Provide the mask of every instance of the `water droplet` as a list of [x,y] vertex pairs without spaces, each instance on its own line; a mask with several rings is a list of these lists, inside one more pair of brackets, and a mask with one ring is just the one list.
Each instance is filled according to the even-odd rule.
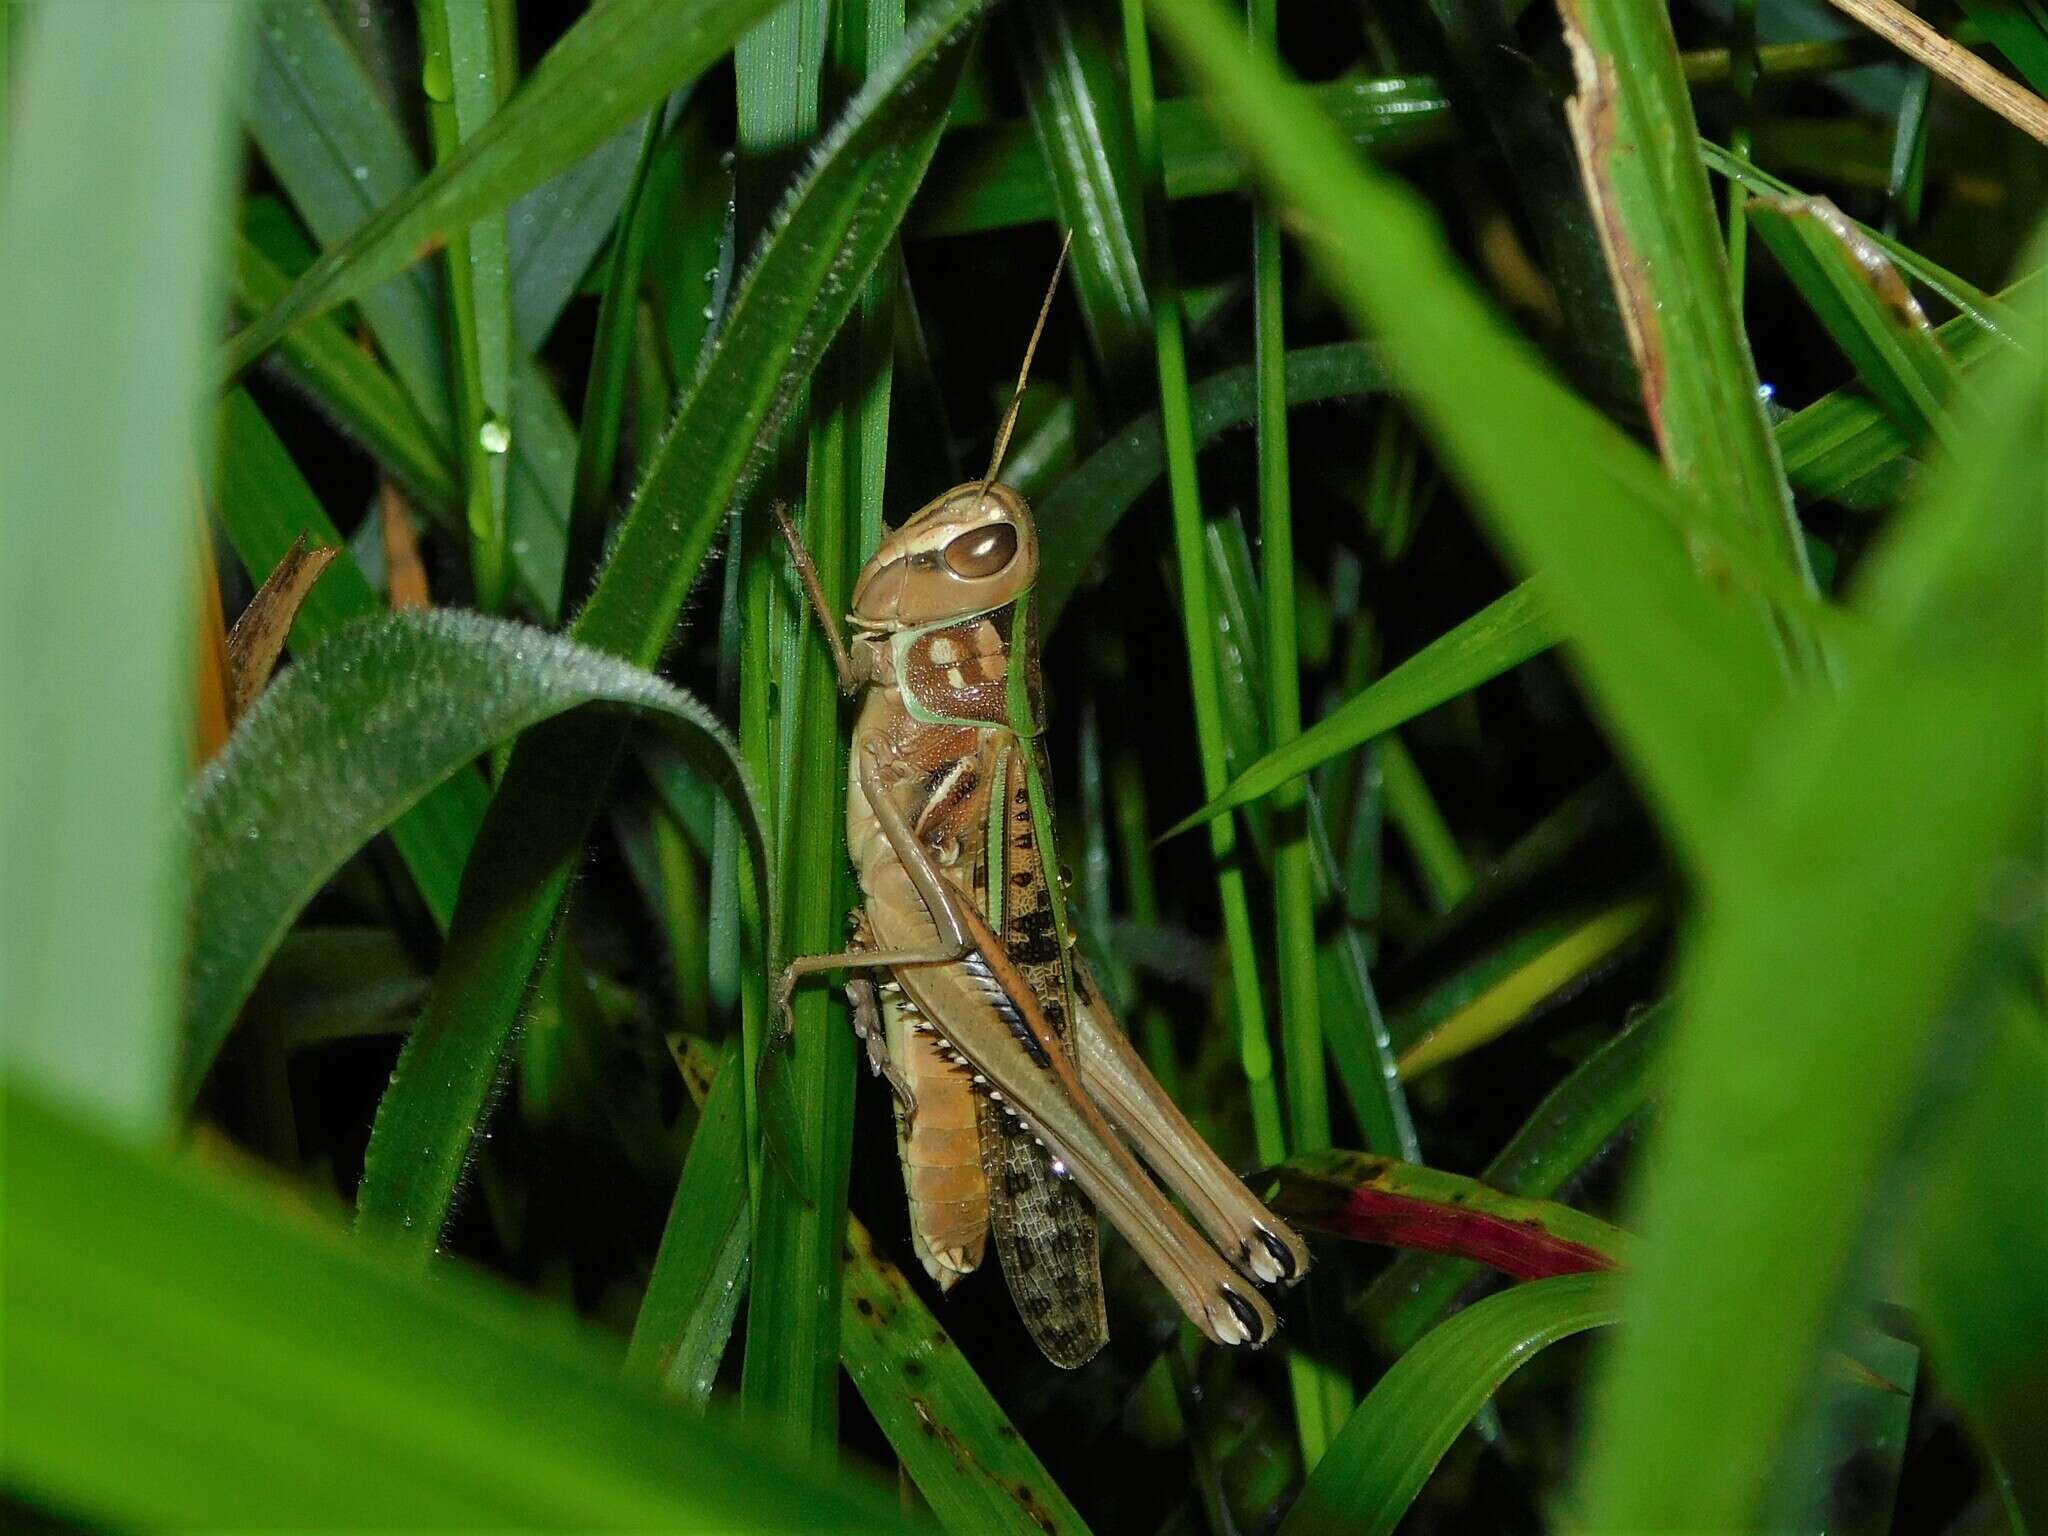
[[422,88],[428,97],[436,102],[445,103],[453,100],[452,72],[445,58],[429,57],[422,66]]
[[478,431],[479,444],[487,454],[500,455],[510,450],[511,430],[509,424],[496,416],[485,419]]
[[707,322],[714,319],[715,313],[713,306],[707,305],[702,311],[702,318]]
[[369,175],[368,166],[359,164],[353,167],[351,172],[353,179],[360,183],[366,181]]

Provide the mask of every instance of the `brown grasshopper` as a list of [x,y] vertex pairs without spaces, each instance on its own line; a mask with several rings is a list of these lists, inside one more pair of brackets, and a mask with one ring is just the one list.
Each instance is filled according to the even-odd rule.
[[[995,481],[1053,293],[1049,289],[986,475],[936,497],[885,537],[854,586],[850,647],[839,637],[813,567],[784,511],[777,514],[846,692],[866,689],[853,737],[848,786],[848,846],[865,898],[847,951],[796,958],[784,971],[778,996],[787,1030],[792,989],[805,974],[846,969],[854,1020],[874,1071],[891,1082],[916,1255],[943,1290],[981,1264],[991,1227],[1017,1307],[1044,1354],[1058,1366],[1078,1367],[1107,1341],[1094,1204],[1124,1236],[1196,1325],[1217,1343],[1261,1345],[1275,1330],[1274,1314],[1252,1284],[1298,1280],[1309,1264],[1306,1246],[1232,1175],[1156,1082],[1120,1030],[1076,948],[1064,904],[1041,740],[1041,691],[1033,600],[1038,538],[1024,498]],[[1205,1240],[1146,1174],[1132,1147],[1186,1205]]]

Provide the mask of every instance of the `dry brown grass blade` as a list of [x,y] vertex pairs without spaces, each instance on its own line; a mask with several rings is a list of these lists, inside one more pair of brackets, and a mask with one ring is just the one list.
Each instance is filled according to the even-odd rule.
[[390,608],[394,611],[425,611],[433,607],[426,571],[420,552],[417,529],[406,496],[387,478],[380,486],[383,543]]
[[242,613],[227,639],[229,719],[239,719],[262,693],[282,651],[293,622],[308,592],[340,551],[332,547],[309,548],[302,532]]
[[1894,0],[1829,0],[1838,9],[2043,144],[2048,144],[2048,103],[1960,45]]

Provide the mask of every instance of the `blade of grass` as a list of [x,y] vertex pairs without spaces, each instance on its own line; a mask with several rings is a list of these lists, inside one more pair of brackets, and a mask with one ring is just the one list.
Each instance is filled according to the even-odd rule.
[[[1125,58],[1142,199],[1162,427],[1200,765],[1204,785],[1219,789],[1226,776],[1223,713],[1204,526],[1195,462],[1196,450],[1180,303],[1160,196],[1160,166],[1150,54],[1142,10],[1130,0],[1123,0]],[[1229,819],[1218,819],[1209,829],[1231,963],[1231,983],[1241,1062],[1246,1078],[1259,1157],[1270,1164],[1285,1156],[1285,1139],[1244,876],[1236,855],[1237,833]]]
[[584,159],[524,194],[510,206],[507,218],[513,288],[511,303],[517,345],[534,352],[544,343],[615,226],[630,196],[640,135],[630,125],[591,151]]
[[643,208],[656,153],[663,131],[663,111],[655,107],[643,119],[630,181],[620,209],[597,320],[597,330],[583,401],[562,580],[560,611],[569,613],[589,587],[598,567],[617,475],[619,441],[638,310],[639,275],[646,230]]
[[1331,1150],[1292,1157],[1278,1168],[1274,1211],[1306,1227],[1365,1243],[1384,1244],[1475,1261],[1522,1280],[1619,1267],[1630,1262],[1636,1244],[1629,1233],[1565,1205],[1503,1193],[1473,1179],[1354,1151]]
[[[1632,415],[1640,398],[1639,381],[1596,223],[1586,217],[1583,187],[1571,137],[1557,105],[1558,87],[1554,77],[1532,66],[1502,0],[1427,0],[1451,68],[1444,81],[1459,121],[1475,132],[1483,126],[1497,153],[1514,169],[1509,179],[1541,260],[1541,276],[1554,295],[1551,343],[1561,351],[1568,376],[1610,410]],[[1481,184],[1466,178],[1458,187],[1458,200],[1471,208]]]
[[1665,902],[1657,894],[1638,894],[1604,906],[1589,914],[1575,914],[1552,925],[1540,925],[1491,958],[1493,964],[1460,974],[1453,995],[1470,994],[1446,1010],[1444,992],[1430,995],[1423,1007],[1398,1013],[1390,1024],[1403,1078],[1410,1080],[1487,1043],[1516,1026],[1565,990],[1579,985],[1656,927],[1666,914]]
[[2039,0],[1959,0],[1964,12],[2039,94],[2048,95],[2048,10],[2044,10]]
[[293,668],[265,697],[192,791],[188,804],[193,840],[193,897],[181,1082],[187,1099],[196,1090],[263,967],[301,908],[350,854],[443,779],[528,726],[592,702],[643,712],[712,769],[715,780],[758,831],[759,809],[723,730],[691,697],[630,666],[531,627],[444,610],[366,622],[344,629]]
[[[1657,1004],[1634,1015],[1618,1034],[1598,1047],[1551,1090],[1479,1176],[1479,1182],[1506,1195],[1547,1200],[1600,1153],[1643,1106],[1668,1028],[1669,1004]],[[1419,1340],[1482,1270],[1475,1260],[1403,1252],[1366,1290],[1357,1308],[1377,1346],[1389,1359],[1401,1356]]]
[[[256,147],[319,244],[331,246],[379,206],[396,200],[419,181],[420,169],[389,102],[328,6],[271,0],[262,7],[244,117]],[[442,317],[446,298],[444,276],[431,264],[420,264],[394,280],[368,287],[353,298],[395,375],[443,447],[453,442],[452,372]]]
[[[1155,414],[1135,419],[1056,485],[1037,507],[1039,523],[1048,533],[1038,589],[1048,628],[1063,611],[1082,577],[1121,517],[1164,469],[1164,453]],[[1827,395],[1778,424],[1777,433],[1787,473],[1803,495],[1827,496],[1882,468],[1908,451],[1905,439],[1874,404],[1851,389]],[[1299,405],[1382,389],[1386,377],[1377,353],[1360,342],[1296,348],[1289,353],[1287,375],[1290,404]],[[1203,380],[1192,392],[1196,440],[1203,447],[1254,412],[1253,369],[1232,367]],[[2009,343],[2009,330],[1988,331],[1967,313],[1937,329],[1936,337],[1964,371],[1972,369]],[[1981,313],[2005,314],[2005,301],[1979,295]]]
[[[11,1424],[1,1463],[10,1488],[99,1526],[214,1529],[486,1525],[509,1528],[805,1529],[867,1532],[900,1528],[875,1483],[802,1466],[784,1450],[618,1383],[615,1361],[559,1311],[453,1267],[429,1283],[292,1203],[287,1191],[137,1154],[70,1124],[10,1083],[4,1095],[9,1325],[3,1333]],[[121,1448],[119,1476],[108,1476],[108,1446]]]
[[[1037,592],[1042,624],[1048,631],[1064,612],[1082,578],[1121,518],[1166,469],[1167,457],[1159,413],[1149,413],[1131,420],[1040,500],[1036,512],[1043,542]],[[1353,342],[1296,348],[1288,354],[1285,375],[1288,404],[1297,406],[1382,391],[1387,376],[1373,348]],[[1190,396],[1191,433],[1196,448],[1208,447],[1232,427],[1252,421],[1257,405],[1255,368],[1246,366],[1221,370],[1195,385]]]
[[[1273,210],[1261,203],[1254,210],[1252,246],[1258,488],[1266,675],[1268,752],[1283,749],[1301,736],[1300,669],[1288,439],[1284,297],[1279,224]],[[1315,920],[1302,788],[1297,782],[1274,795],[1278,839],[1272,857],[1276,935],[1275,959],[1286,1064],[1290,1146],[1297,1153],[1330,1145],[1330,1120],[1315,962]],[[1272,47],[1276,24],[1273,0],[1252,0],[1252,35]]]
[[699,1408],[708,1402],[715,1377],[728,1346],[750,1255],[747,1179],[745,1175],[742,1077],[731,1069],[738,1052],[726,1050],[692,1140],[626,1354],[625,1377],[657,1385]]
[[[1894,234],[1902,227],[1911,232],[1918,224],[1923,201],[1933,76],[1923,68],[1911,72],[1894,127],[1890,172],[1886,189],[1885,228]],[[1737,145],[1737,151],[1747,157],[1748,150]]]
[[[1289,450],[1281,233],[1276,210],[1261,200],[1253,209],[1252,248],[1258,495],[1263,588],[1266,717],[1265,744],[1269,751],[1282,749],[1301,735],[1300,668]],[[1297,782],[1274,796],[1275,842],[1271,856],[1275,941],[1290,1148],[1297,1154],[1330,1146],[1332,1138],[1317,957],[1316,918],[1305,788]],[[1340,1358],[1296,1348],[1287,1357],[1305,1463],[1311,1469],[1352,1408],[1356,1396]],[[1277,22],[1274,0],[1251,0],[1248,16],[1251,35],[1269,48],[1275,45]],[[1311,1293],[1309,1334],[1320,1343],[1334,1314],[1326,1283],[1317,1281]],[[1299,1410],[1310,1393],[1320,1396],[1316,1412],[1304,1417]]]
[[[909,233],[918,238],[973,233],[1050,221],[1069,223],[1033,125],[1003,121],[950,128],[935,160],[931,184],[910,221]],[[1456,137],[1449,106],[1433,78],[1418,76],[1381,79],[1344,79],[1306,87],[1359,148],[1387,160],[1441,146]],[[1161,150],[1168,198],[1176,201],[1243,189],[1247,181],[1243,158],[1228,146],[1193,101],[1180,98],[1159,103]]]
[[[1755,1517],[1881,1184],[1882,1164],[1969,945],[1992,913],[1982,893],[2038,807],[2048,546],[2037,451],[2048,373],[2037,350],[2008,362],[1971,456],[1951,463],[1930,502],[1901,521],[1865,566],[1858,605],[1871,627],[1838,705],[1815,704],[1785,721],[1748,793],[1679,983],[1686,1004],[1673,1040],[1669,1097],[1645,1171],[1640,1226],[1650,1236],[1625,1333],[1598,1393],[1585,1495],[1589,1528],[1645,1528],[1673,1522],[1737,1529]],[[1784,1136],[1784,1104],[1800,1105],[1798,1135]]]
[[117,27],[96,8],[64,8],[36,15],[8,105],[11,159],[0,200],[0,351],[17,377],[0,410],[0,774],[0,862],[22,886],[0,941],[0,985],[8,999],[4,1051],[10,1071],[128,1136],[160,1135],[170,1122],[178,958],[177,908],[185,855],[175,809],[190,756],[199,568],[194,537],[204,338],[216,321],[217,239],[229,212],[231,140],[223,107],[237,76],[246,11],[227,6],[125,13]]
[[1059,225],[1073,234],[1070,260],[1075,296],[1113,398],[1120,397],[1138,377],[1151,340],[1152,322],[1142,257],[1143,239],[1131,104],[1121,87],[1103,6],[1043,4],[1014,9],[1007,30]]
[[1418,764],[1398,734],[1388,733],[1378,744],[1386,816],[1402,833],[1432,908],[1440,913],[1454,907],[1472,885],[1472,875],[1455,835],[1424,780]]
[[[1730,28],[1730,83],[1733,99],[1731,105],[1730,146],[1734,153],[1747,161],[1753,152],[1753,123],[1759,70],[1756,16],[1758,0],[1733,0]],[[1730,279],[1738,322],[1746,315],[1748,239],[1748,205],[1739,193],[1731,190],[1727,206],[1726,236]]]
[[1894,0],[1829,0],[1833,5],[2036,140],[2048,145],[2048,104]]
[[[404,197],[420,184],[420,168],[394,109],[324,6],[275,3],[264,14],[256,76],[248,107],[249,126],[268,164],[320,245],[335,247],[377,207]],[[554,621],[574,457],[575,434],[543,371],[521,350],[513,359],[511,380],[512,422],[507,499],[512,551],[526,598],[539,618]],[[446,286],[437,265],[423,262],[358,296],[360,308],[394,374],[411,396],[452,467],[458,447],[450,400],[451,372],[445,328]]]
[[1039,1536],[1086,1532],[1088,1527],[898,1268],[876,1252],[871,1237],[857,1220],[848,1219],[845,1250],[845,1306],[841,1338],[847,1372],[942,1527],[958,1536],[994,1531]]
[[[573,633],[578,640],[645,666],[658,663],[721,521],[745,491],[791,402],[883,252],[929,160],[979,7],[975,0],[953,0],[926,13],[828,136],[777,217],[678,416],[662,444]],[[543,954],[620,738],[618,726],[598,719],[553,726],[516,749],[470,861],[435,996],[381,1105],[359,1204],[394,1221],[423,1252],[435,1242],[534,968]]]
[[[1759,382],[1728,279],[1726,252],[1704,173],[1691,149],[1698,137],[1667,9],[1626,0],[1561,0],[1560,9],[1579,89],[1566,108],[1594,221],[1600,230],[1619,304],[1642,378],[1643,400],[1665,462],[1677,482],[1754,531],[1781,566],[1811,589],[1812,580],[1791,497],[1762,406]],[[1811,672],[1819,657],[1797,621],[1780,614],[1783,641],[1794,669]]]
[[1461,280],[1432,220],[1413,194],[1353,159],[1328,126],[1289,97],[1263,54],[1248,57],[1212,4],[1200,0],[1160,0],[1157,13],[1227,128],[1247,146],[1261,175],[1287,207],[1306,209],[1304,248],[1357,322],[1370,323],[1444,458],[1525,565],[1542,567],[1594,690],[1624,747],[1639,760],[1654,799],[1688,858],[1700,859],[1720,834],[1758,722],[1782,687],[1763,635],[1743,605],[1700,581],[1674,526],[1698,530],[1706,513],[1672,489],[1638,448],[1556,382]]
[[[747,1069],[766,1072],[773,1092],[753,1105],[759,1117],[796,1121],[764,1132],[802,1143],[798,1176],[761,1179],[742,1395],[750,1409],[772,1414],[822,1450],[836,1439],[842,1284],[855,1072],[853,1037],[841,1004],[827,987],[813,987],[798,999],[794,1047],[762,1068],[763,1014],[749,1020]],[[794,953],[830,950],[855,899],[845,862],[815,857],[815,849],[835,847],[842,827],[847,742],[825,641],[791,587],[786,554],[771,531],[759,526],[741,544],[749,609],[771,642],[742,674],[742,709],[754,749],[776,768],[784,931]],[[821,363],[808,395],[802,532],[834,613],[843,610],[853,577],[881,526],[881,478],[887,439],[888,375],[875,373],[879,293],[871,286]],[[821,4],[787,8],[747,40],[763,44],[759,58],[741,55],[742,131],[768,171],[811,134],[822,96],[841,99],[884,62],[903,32],[901,7],[861,2],[827,11]],[[895,266],[894,252],[884,252],[879,271]]]
[[1865,385],[1915,443],[1929,438],[1951,453],[1968,450],[1956,412],[1960,372],[1940,346],[1927,319],[1888,260],[1825,199],[1771,199],[1752,202],[1756,229],[1828,332],[1852,362]]
[[[1816,497],[1841,496],[1907,453],[1907,436],[1866,392],[1852,388],[1833,392],[1781,423],[1778,430],[1788,472],[1803,495]],[[1968,377],[1992,359],[2011,350],[2011,331],[1989,331],[1966,312],[1936,329],[1936,339]],[[2022,299],[2045,279],[2039,273],[2021,279],[2000,298],[2003,305]]]
[[1288,744],[1279,746],[1250,766],[1202,808],[1179,821],[1162,836],[1170,838],[1237,807],[1262,798],[1321,763],[1361,745],[1545,651],[1561,638],[1554,608],[1540,578],[1523,583],[1385,674]]
[[[297,329],[274,354],[275,371],[315,402],[331,421],[363,448],[428,511],[444,519],[453,513],[459,493],[443,439],[432,432],[399,381],[376,359],[365,353],[330,316]],[[234,295],[236,305],[245,315],[267,309],[290,286],[287,276],[262,250],[245,238],[237,245]]]
[[[1851,221],[1858,235],[1874,244],[1902,271],[1972,318],[1979,326],[2012,342],[2011,333],[2019,323],[2003,297],[1994,297],[1891,236],[1856,221]],[[1758,197],[1800,198],[1806,196],[1789,183],[1761,169],[1727,149],[1702,138],[1700,145],[1701,158],[1709,171],[1727,179]]]
[[[500,207],[447,234],[448,292],[454,343],[456,440],[465,493],[465,515],[477,607],[488,612],[502,610],[508,593],[507,462],[512,426],[510,383],[512,343],[511,276],[505,212]],[[445,163],[482,132],[501,102],[491,9],[505,0],[422,0],[420,7],[423,83],[437,166]]]
[[1348,1536],[1391,1536],[1433,1469],[1473,1417],[1514,1372],[1546,1346],[1586,1330],[1615,1323],[1622,1313],[1623,1276],[1591,1273],[1533,1281],[1484,1300],[1434,1329],[1389,1370],[1355,1413],[1282,1522],[1279,1536],[1311,1536],[1341,1532]]
[[[300,535],[319,547],[343,547],[342,539],[289,454],[247,392],[237,388],[224,397],[218,416],[220,462],[216,487],[218,516],[250,576],[271,569]],[[482,820],[487,798],[481,778],[463,770],[440,784],[387,828],[432,917],[445,929],[453,913],[462,868]],[[353,559],[336,561],[300,608],[290,636],[294,650],[303,655],[347,622],[381,614],[384,608]]]
[[1984,1059],[1929,1190],[1918,1263],[1918,1308],[1946,1388],[1960,1402],[1974,1432],[2009,1483],[2007,1497],[2031,1530],[2048,1521],[2048,1470],[2037,1453],[2048,1431],[2048,1408],[2037,1389],[2048,1362],[2048,1333],[2039,1299],[2048,1292],[2048,1235],[2039,1219],[2038,1171],[2048,1164],[2048,1055],[2039,1005],[2001,998],[1987,1023]]
[[521,194],[574,162],[725,54],[770,0],[612,0],[581,18],[553,47],[513,97],[457,155],[362,221],[346,238],[330,246],[280,305],[231,339],[221,365],[230,377],[263,353],[296,323],[363,293],[415,263],[434,240],[507,206]]

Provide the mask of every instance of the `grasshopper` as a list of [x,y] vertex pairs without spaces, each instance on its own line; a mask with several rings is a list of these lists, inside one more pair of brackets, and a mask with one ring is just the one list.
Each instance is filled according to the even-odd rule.
[[[846,951],[795,958],[784,970],[778,996],[785,1032],[793,1027],[789,999],[801,977],[840,969],[872,1070],[891,1084],[915,1253],[943,1291],[980,1265],[992,1231],[1018,1311],[1048,1360],[1072,1369],[1093,1356],[1107,1339],[1094,1206],[1108,1217],[1201,1331],[1220,1344],[1262,1344],[1275,1330],[1274,1314],[1252,1283],[1293,1282],[1308,1268],[1306,1246],[1235,1178],[1152,1077],[1115,1021],[1075,945],[1060,879],[1042,740],[1041,682],[1032,602],[1039,543],[1024,497],[996,479],[1059,276],[1054,273],[985,477],[938,495],[885,537],[856,580],[846,643],[786,510],[776,513],[846,694],[866,690],[853,734],[847,796],[847,841],[863,894]],[[1132,1147],[1186,1205],[1192,1225],[1148,1177]]]

